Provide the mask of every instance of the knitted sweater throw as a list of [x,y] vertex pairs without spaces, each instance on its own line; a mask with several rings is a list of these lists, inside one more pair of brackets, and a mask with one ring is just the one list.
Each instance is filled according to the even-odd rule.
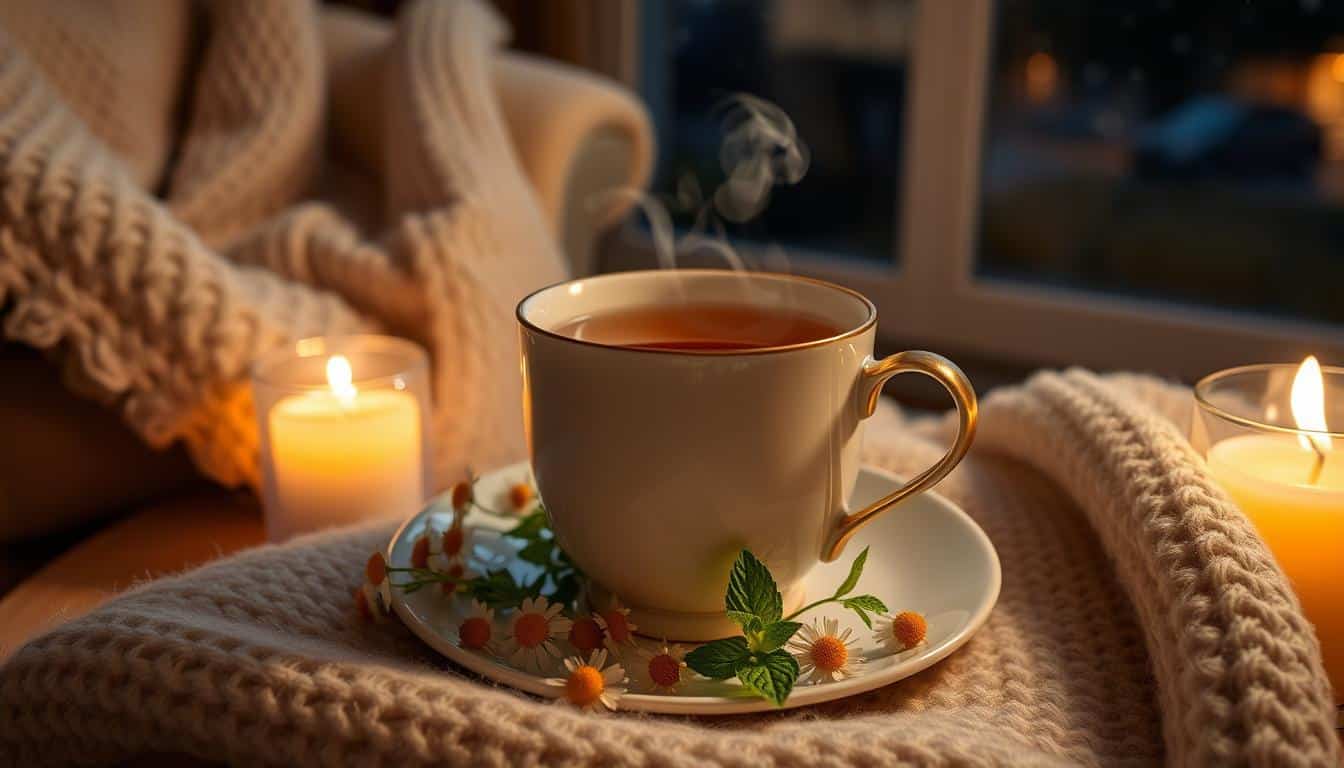
[[[998,605],[978,635],[951,657],[912,678],[849,699],[793,711],[712,719],[584,713],[487,685],[438,658],[399,624],[361,625],[349,599],[368,553],[388,544],[389,525],[325,533],[256,549],[187,574],[147,584],[25,646],[0,672],[0,763],[33,765],[116,760],[141,751],[181,751],[240,764],[406,766],[430,765],[831,766],[1015,766],[1034,765],[1333,766],[1340,760],[1333,705],[1315,638],[1282,574],[1244,516],[1209,479],[1177,423],[1191,413],[1189,391],[1140,377],[1102,378],[1076,371],[1039,374],[1026,384],[986,398],[977,445],[938,489],[964,507],[988,533],[1002,558],[1003,586]],[[914,423],[885,406],[870,428],[864,461],[908,475],[932,463],[949,437],[949,421]]]
[[491,58],[506,29],[492,12],[475,2],[425,1],[407,8],[383,57],[385,85],[364,111],[383,142],[382,166],[363,176],[327,158],[327,82],[317,6],[313,0],[241,0],[197,5],[173,0],[94,3],[54,0],[50,3],[0,2],[0,307],[4,336],[49,352],[75,390],[108,403],[152,446],[183,441],[200,470],[223,485],[257,484],[257,437],[247,379],[249,366],[260,353],[307,336],[379,330],[414,338],[432,354],[436,472],[439,481],[460,476],[466,456],[483,466],[522,456],[514,306],[528,290],[564,278],[560,255],[513,151],[491,79]]

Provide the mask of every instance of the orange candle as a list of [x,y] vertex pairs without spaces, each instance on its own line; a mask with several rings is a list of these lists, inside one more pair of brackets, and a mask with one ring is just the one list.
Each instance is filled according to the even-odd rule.
[[1285,572],[1319,638],[1326,668],[1338,700],[1344,700],[1344,450],[1335,450],[1326,422],[1322,372],[1314,358],[1308,358],[1294,379],[1291,396],[1291,410],[1300,432],[1267,432],[1233,436],[1213,444],[1207,451],[1208,469],[1251,520]]

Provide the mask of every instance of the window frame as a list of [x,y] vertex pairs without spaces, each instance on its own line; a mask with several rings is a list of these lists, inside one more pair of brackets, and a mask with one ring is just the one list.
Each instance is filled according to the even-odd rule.
[[[1312,353],[1326,360],[1344,360],[1344,327],[1256,315],[1238,311],[985,277],[976,273],[981,174],[995,13],[993,0],[920,0],[916,8],[906,119],[901,231],[890,264],[863,262],[788,249],[793,271],[848,285],[868,295],[880,309],[882,338],[948,348],[997,360],[1039,365],[1080,365],[1101,369],[1139,369],[1192,381],[1214,370],[1252,362],[1297,361]],[[654,0],[599,20],[594,35],[625,52],[621,66],[603,70],[639,90],[639,13],[658,4]],[[647,238],[638,227],[619,228],[604,244],[602,264],[609,268],[631,268],[655,263]],[[649,104],[656,117],[663,105]]]

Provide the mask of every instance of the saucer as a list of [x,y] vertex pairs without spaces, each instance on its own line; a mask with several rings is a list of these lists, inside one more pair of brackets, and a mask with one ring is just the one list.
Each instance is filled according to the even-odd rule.
[[[798,618],[806,623],[823,618],[834,618],[858,638],[853,651],[865,661],[855,667],[856,675],[842,680],[812,684],[800,680],[783,707],[805,706],[850,696],[893,683],[931,666],[957,650],[984,624],[1000,593],[1001,573],[998,557],[987,535],[965,512],[938,494],[927,492],[907,500],[860,529],[837,562],[817,565],[803,583],[809,599],[832,592],[846,577],[852,559],[865,547],[871,547],[866,566],[854,594],[872,593],[882,599],[892,611],[918,611],[927,618],[926,642],[900,653],[885,649],[855,614],[834,604],[815,609]],[[507,665],[503,659],[458,646],[456,629],[469,608],[470,600],[429,588],[408,594],[393,589],[393,607],[402,620],[423,641],[450,660],[490,680],[540,696],[556,697],[562,690],[543,682],[558,671],[538,676]],[[771,702],[749,695],[736,680],[712,681],[688,673],[688,681],[674,693],[656,693],[631,685],[619,702],[622,710],[695,715],[733,714],[777,709]],[[501,535],[515,525],[517,518],[472,511],[463,522],[472,531],[469,564],[474,571],[506,567],[517,577],[531,577],[536,567],[517,558],[518,543]],[[449,527],[454,513],[445,494],[407,522],[393,535],[387,559],[393,567],[409,567],[415,539],[430,526],[437,531]],[[481,477],[476,486],[478,501],[494,510],[508,509],[508,488],[530,478],[527,464],[518,464]],[[850,507],[859,507],[894,490],[902,481],[889,473],[862,467]],[[637,654],[626,651],[621,660],[628,671],[639,663]],[[653,648],[655,640],[640,638],[640,648]],[[567,656],[574,652],[568,643],[560,643]]]

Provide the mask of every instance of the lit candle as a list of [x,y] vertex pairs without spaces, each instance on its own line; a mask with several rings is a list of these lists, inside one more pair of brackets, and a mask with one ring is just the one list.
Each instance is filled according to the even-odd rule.
[[412,393],[391,387],[363,390],[355,386],[350,360],[340,354],[329,357],[326,364],[327,387],[282,397],[270,409],[264,421],[269,443],[269,475],[275,508],[267,510],[268,537],[279,541],[294,534],[374,517],[405,517],[417,512],[425,496],[420,407]]
[[1298,433],[1268,431],[1231,437],[1209,447],[1207,458],[1210,471],[1252,521],[1288,577],[1321,642],[1325,665],[1338,699],[1344,699],[1344,451],[1334,450],[1327,422],[1322,371],[1314,358],[1308,358],[1298,371],[1291,390],[1291,408]]

